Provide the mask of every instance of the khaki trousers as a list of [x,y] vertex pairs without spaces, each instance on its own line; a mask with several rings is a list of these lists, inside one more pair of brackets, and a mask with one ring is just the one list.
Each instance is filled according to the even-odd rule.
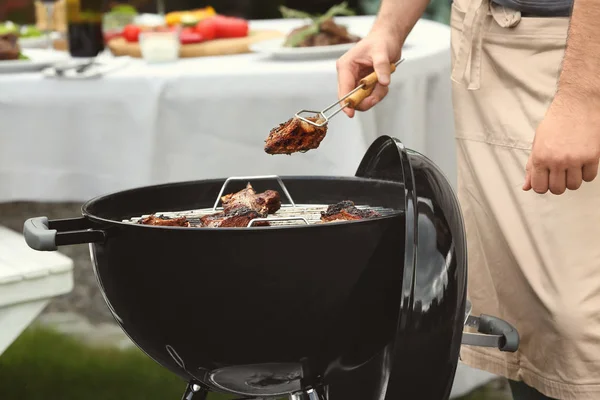
[[466,224],[469,261],[468,293],[473,305],[473,315],[485,313],[505,319],[517,328],[521,336],[520,350],[516,353],[502,353],[497,350],[463,346],[460,357],[466,364],[515,380],[523,381],[549,397],[565,400],[600,400],[600,178],[559,196],[522,191],[526,165],[536,128],[543,117],[555,93],[568,30],[569,18],[521,18],[520,13],[490,5],[489,0],[455,0],[452,12],[453,100],[455,112],[458,170],[458,192]]

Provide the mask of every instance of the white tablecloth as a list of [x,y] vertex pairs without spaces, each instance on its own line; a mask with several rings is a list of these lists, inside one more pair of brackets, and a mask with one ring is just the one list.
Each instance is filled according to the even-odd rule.
[[[406,60],[392,76],[392,86],[387,98],[373,109],[351,120],[341,113],[330,122],[328,134],[319,149],[290,156],[270,156],[263,152],[264,141],[270,129],[302,109],[321,109],[338,99],[335,60],[275,61],[256,54],[181,60],[177,64],[147,65],[143,60],[135,60],[125,68],[93,80],[81,81],[44,78],[40,73],[0,74],[0,202],[20,200],[55,201],[83,201],[95,196],[142,185],[185,180],[260,174],[290,175],[294,174],[353,175],[365,151],[376,137],[383,134],[397,137],[409,147],[425,153],[446,171],[451,181],[455,180],[453,133],[450,90],[449,27],[423,19],[416,26],[403,53]],[[277,28],[288,31],[302,21],[252,21],[253,28]],[[372,17],[349,17],[344,21],[352,29],[366,34],[372,23]]]

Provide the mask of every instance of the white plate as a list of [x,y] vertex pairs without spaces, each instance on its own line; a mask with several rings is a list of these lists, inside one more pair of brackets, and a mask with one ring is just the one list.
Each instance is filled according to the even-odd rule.
[[267,40],[258,42],[250,46],[251,51],[264,54],[278,59],[293,60],[303,60],[319,58],[339,58],[354,46],[355,43],[342,44],[325,46],[299,47],[284,47],[285,38],[276,38],[278,39]]
[[39,71],[58,62],[66,60],[70,58],[69,53],[54,50],[36,49],[23,49],[22,53],[31,59],[27,60],[18,60],[0,61],[0,73],[14,73]]
[[[19,44],[22,49],[26,49],[37,48],[46,49],[48,42],[48,35],[44,35],[37,37],[23,38],[19,38]],[[56,32],[49,34],[52,41],[56,40],[56,39],[60,38],[60,34]]]

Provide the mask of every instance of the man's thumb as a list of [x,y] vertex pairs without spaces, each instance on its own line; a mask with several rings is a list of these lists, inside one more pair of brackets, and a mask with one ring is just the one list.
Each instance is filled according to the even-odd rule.
[[391,63],[388,58],[385,54],[381,53],[373,57],[373,66],[378,78],[378,81],[381,85],[386,86],[390,84],[391,76]]

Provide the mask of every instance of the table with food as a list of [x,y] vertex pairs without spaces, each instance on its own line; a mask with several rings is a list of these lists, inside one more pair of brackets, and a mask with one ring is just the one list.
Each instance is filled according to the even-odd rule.
[[[327,132],[306,145],[313,149],[307,152],[280,150],[275,156],[264,150],[269,133],[302,110],[323,110],[337,100],[336,60],[369,32],[375,16],[356,16],[343,1],[320,16],[281,7],[281,19],[251,20],[221,14],[217,3],[212,7],[159,14],[139,14],[129,6],[119,6],[101,15],[68,14],[53,31],[53,49],[22,45],[27,29],[5,21],[0,34],[0,181],[0,202],[24,200],[47,201],[80,201],[96,195],[137,186],[218,176],[288,174],[352,175],[365,150],[376,137],[386,134],[396,136],[415,150],[425,153],[441,166],[452,182],[455,178],[453,154],[443,151],[453,144],[450,84],[449,27],[436,22],[421,19],[407,40],[401,63],[393,75],[389,94],[380,105],[351,119],[341,113],[327,122]],[[46,26],[32,26],[44,35]],[[97,40],[98,25],[102,33],[101,46]],[[54,6],[59,10],[63,1]]]

